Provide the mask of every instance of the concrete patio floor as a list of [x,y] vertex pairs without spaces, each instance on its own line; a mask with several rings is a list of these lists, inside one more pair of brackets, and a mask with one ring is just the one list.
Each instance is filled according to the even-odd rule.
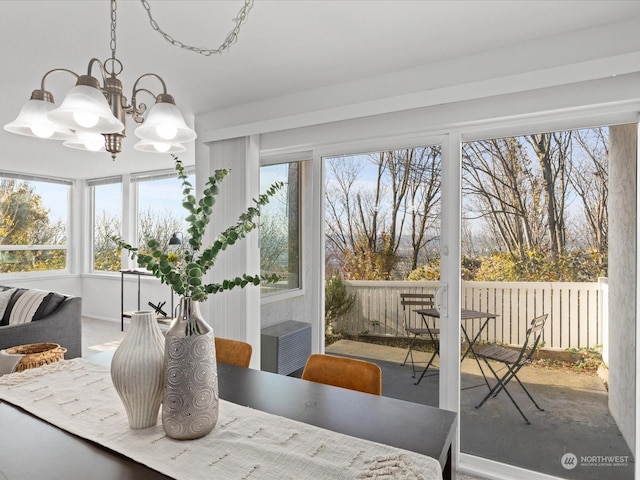
[[[479,409],[474,408],[488,391],[475,361],[468,358],[462,362],[462,381],[460,427],[461,431],[461,452],[541,472],[561,478],[581,480],[625,480],[634,478],[635,464],[630,451],[608,409],[608,392],[598,376],[532,366],[524,367],[518,375],[544,411],[538,411],[515,381],[509,385],[509,391],[532,423],[528,426],[504,392],[489,400]],[[383,372],[383,395],[420,403],[437,406],[439,375],[427,376],[416,386],[410,363],[400,367],[406,353],[405,349],[345,340],[341,340],[326,347],[326,353],[351,356],[368,359],[380,365]],[[564,468],[561,460],[565,454],[573,454],[576,458],[575,468]],[[419,361],[426,362],[425,353],[418,353]],[[464,388],[475,385],[482,385],[475,388]],[[602,457],[619,457],[614,460]]]

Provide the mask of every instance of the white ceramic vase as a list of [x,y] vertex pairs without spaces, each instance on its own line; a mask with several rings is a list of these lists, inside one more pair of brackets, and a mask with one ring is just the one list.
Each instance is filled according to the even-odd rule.
[[165,338],[160,330],[154,313],[149,311],[139,311],[132,314],[129,328],[123,340],[115,351],[111,365],[111,375],[114,386],[124,404],[130,427],[134,429],[143,429],[156,425],[158,420],[158,414],[163,398],[163,376],[164,348]]
[[162,410],[162,421],[164,430],[168,437],[180,440],[196,439],[206,435],[213,429],[218,419],[219,403],[217,376],[217,366],[213,333],[212,329],[202,317],[199,308],[199,303],[188,297],[182,297],[180,301],[178,313],[166,334],[164,396]]

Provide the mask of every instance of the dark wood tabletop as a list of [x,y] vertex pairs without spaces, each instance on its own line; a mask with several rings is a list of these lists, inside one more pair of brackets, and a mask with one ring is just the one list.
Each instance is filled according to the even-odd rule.
[[[414,403],[362,393],[262,371],[218,363],[219,389],[221,399],[341,433],[420,453],[440,460],[446,480],[451,478],[451,445],[455,431],[456,413]],[[0,423],[4,439],[0,448],[0,479],[21,480],[52,478],[79,479],[167,479],[164,475],[114,452],[61,430],[5,402],[0,402]],[[112,351],[91,358],[98,363],[108,365]]]

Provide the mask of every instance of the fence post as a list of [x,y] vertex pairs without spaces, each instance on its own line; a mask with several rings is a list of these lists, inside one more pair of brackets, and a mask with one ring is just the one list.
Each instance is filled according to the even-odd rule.
[[602,321],[601,323],[602,327],[602,360],[608,368],[609,352],[609,329],[608,322],[609,324],[608,303],[608,278],[604,277],[598,277],[598,283],[601,295],[601,302],[599,302],[600,308],[600,314]]

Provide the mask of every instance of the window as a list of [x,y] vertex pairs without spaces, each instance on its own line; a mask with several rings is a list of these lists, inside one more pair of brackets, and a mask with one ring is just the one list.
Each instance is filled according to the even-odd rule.
[[[629,258],[635,258],[628,246],[635,245],[637,218],[635,189],[627,189],[630,172],[635,175],[637,135],[637,124],[572,130],[528,133],[520,136],[479,139],[462,144],[462,226],[469,233],[462,237],[461,253],[466,260],[465,273],[469,281],[462,284],[462,307],[499,314],[479,336],[479,341],[521,347],[525,342],[525,332],[535,317],[548,314],[535,361],[521,370],[522,385],[510,384],[503,388],[515,398],[499,394],[476,410],[486,393],[467,387],[478,370],[471,357],[461,363],[461,384],[465,386],[460,395],[461,453],[567,478],[587,478],[597,469],[596,478],[634,478],[633,453],[625,440],[634,436],[636,397],[624,384],[634,373],[627,374],[635,346],[635,308],[637,293]],[[529,445],[544,445],[532,462],[529,448],[513,448],[506,454],[487,447],[506,438],[505,431],[523,427],[525,415],[533,425],[548,425],[560,418],[563,426],[551,438],[535,428],[528,436]],[[596,463],[590,452],[615,451],[615,460]],[[605,370],[609,379],[619,378],[605,386],[596,376]],[[581,352],[579,357],[558,359],[557,352]],[[522,387],[526,387],[545,413],[538,410]],[[481,430],[482,436],[463,433]],[[589,375],[597,380],[588,386]],[[487,373],[493,386],[493,374]]]
[[261,274],[267,274],[275,273],[281,276],[281,281],[275,284],[263,285],[261,291],[262,295],[300,288],[300,192],[301,164],[296,162],[264,166],[260,170],[260,188],[262,194],[275,182],[284,182],[285,186],[281,189],[261,211],[260,243]]
[[[130,202],[123,203],[125,194],[121,177],[97,179],[88,181],[87,185],[91,188],[91,196],[93,207],[93,271],[118,271],[122,268],[120,251],[110,237],[119,236],[134,245],[144,247],[150,239],[158,239],[163,249],[168,250],[169,240],[175,234],[183,241],[182,235],[186,233],[184,218],[185,213],[182,207],[182,192],[181,183],[174,171],[134,175],[131,181],[134,186],[135,198],[131,200],[137,208],[131,206],[125,207]],[[134,209],[135,234],[125,231],[122,220],[123,208]],[[188,180],[195,185],[195,176],[187,168]]]
[[[401,280],[405,279],[430,281],[439,280],[440,261],[438,244],[440,236],[441,199],[441,150],[439,145],[428,145],[351,155],[325,158],[326,172],[325,215],[325,268],[327,277],[337,275],[346,280],[358,281]],[[392,332],[383,329],[380,333],[387,334]]]
[[7,173],[0,173],[0,272],[5,273],[52,270],[63,270],[67,268],[67,247],[69,200],[71,181],[25,176],[20,176]]
[[87,182],[91,189],[93,208],[93,271],[119,271],[121,267],[121,256],[115,244],[111,239],[112,236],[122,236],[122,183],[119,178]]
[[[169,241],[175,233],[183,241],[182,236],[186,234],[186,226],[184,219],[186,214],[182,204],[183,195],[180,181],[176,173],[157,174],[137,177],[134,180],[137,186],[137,243],[143,250],[148,241],[152,239],[157,240],[164,251],[169,250]],[[188,172],[188,180],[195,188],[195,177],[193,172]]]

